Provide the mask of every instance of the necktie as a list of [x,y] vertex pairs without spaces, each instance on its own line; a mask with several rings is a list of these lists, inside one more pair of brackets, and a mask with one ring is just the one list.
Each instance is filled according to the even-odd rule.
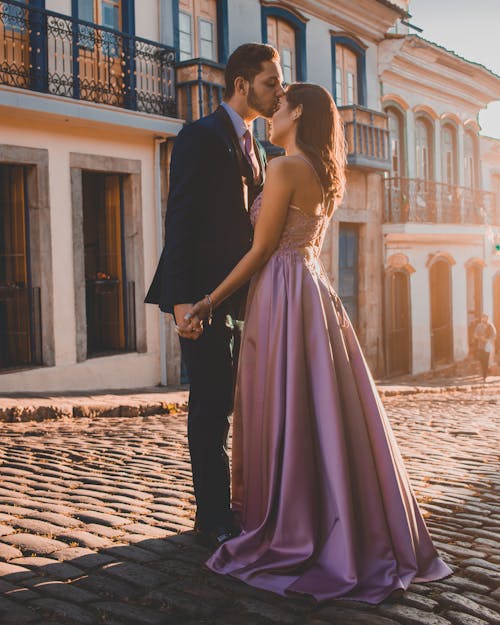
[[245,156],[250,165],[252,169],[254,180],[257,180],[259,176],[260,170],[259,164],[254,151],[253,146],[252,136],[248,128],[243,135],[245,148]]

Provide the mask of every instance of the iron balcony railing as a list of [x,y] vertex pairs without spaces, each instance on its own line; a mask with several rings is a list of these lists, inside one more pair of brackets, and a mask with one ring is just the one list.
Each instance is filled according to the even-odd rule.
[[361,168],[388,171],[390,166],[388,119],[386,114],[357,105],[339,107],[339,112],[344,123],[347,146],[348,165]]
[[0,284],[0,370],[7,370],[12,368],[36,366],[42,365],[42,337],[40,288],[31,288],[22,283],[12,283],[10,284]]
[[177,116],[191,122],[213,112],[222,101],[224,90],[224,65],[203,59],[193,59],[181,62],[176,65],[177,109]]
[[174,55],[173,48],[102,26],[12,0],[0,0],[0,84],[37,91],[70,98],[106,104],[138,111],[166,116],[175,116]]
[[496,197],[494,193],[481,190],[420,179],[402,178],[387,178],[385,182],[385,223],[404,223],[408,222],[427,223],[483,224],[494,224],[496,217]]

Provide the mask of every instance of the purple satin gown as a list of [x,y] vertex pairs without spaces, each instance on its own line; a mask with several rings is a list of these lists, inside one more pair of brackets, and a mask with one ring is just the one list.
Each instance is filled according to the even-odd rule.
[[[318,259],[329,220],[325,214],[309,215],[290,205],[279,248],[251,282],[243,332],[235,400],[233,435],[233,507],[241,516],[243,533],[220,546],[206,563],[212,571],[233,576],[253,586],[283,595],[304,593],[320,600],[344,597],[378,604],[394,590],[407,588],[410,583],[435,580],[451,575],[451,569],[438,557],[413,494],[394,435],[351,324]],[[252,221],[256,221],[261,203],[260,195],[251,208]]]

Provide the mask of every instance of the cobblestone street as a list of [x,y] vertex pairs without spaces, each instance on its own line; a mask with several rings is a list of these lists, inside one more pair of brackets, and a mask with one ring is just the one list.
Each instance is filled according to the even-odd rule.
[[433,538],[444,559],[454,568],[455,574],[445,581],[411,586],[407,592],[375,607],[341,600],[317,605],[306,599],[284,599],[216,575],[202,568],[209,552],[194,544],[191,532],[194,510],[186,436],[186,415],[182,413],[146,416],[68,417],[40,422],[0,423],[0,625],[286,625],[500,625],[500,492],[498,427],[500,419],[500,385],[496,383],[467,390],[385,396],[384,401]]

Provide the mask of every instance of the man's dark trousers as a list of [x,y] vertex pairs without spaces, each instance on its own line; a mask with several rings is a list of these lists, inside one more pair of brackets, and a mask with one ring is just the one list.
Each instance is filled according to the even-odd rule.
[[[190,384],[188,423],[188,436],[197,509],[197,524],[202,528],[212,528],[222,525],[230,527],[234,524],[229,512],[230,471],[227,447],[229,424],[229,416],[232,412],[234,381],[236,373],[240,339],[240,330],[222,315],[216,315],[211,326],[207,326],[200,338],[195,341],[181,338],[181,349],[188,372]],[[222,519],[219,511],[226,511],[227,517]]]

